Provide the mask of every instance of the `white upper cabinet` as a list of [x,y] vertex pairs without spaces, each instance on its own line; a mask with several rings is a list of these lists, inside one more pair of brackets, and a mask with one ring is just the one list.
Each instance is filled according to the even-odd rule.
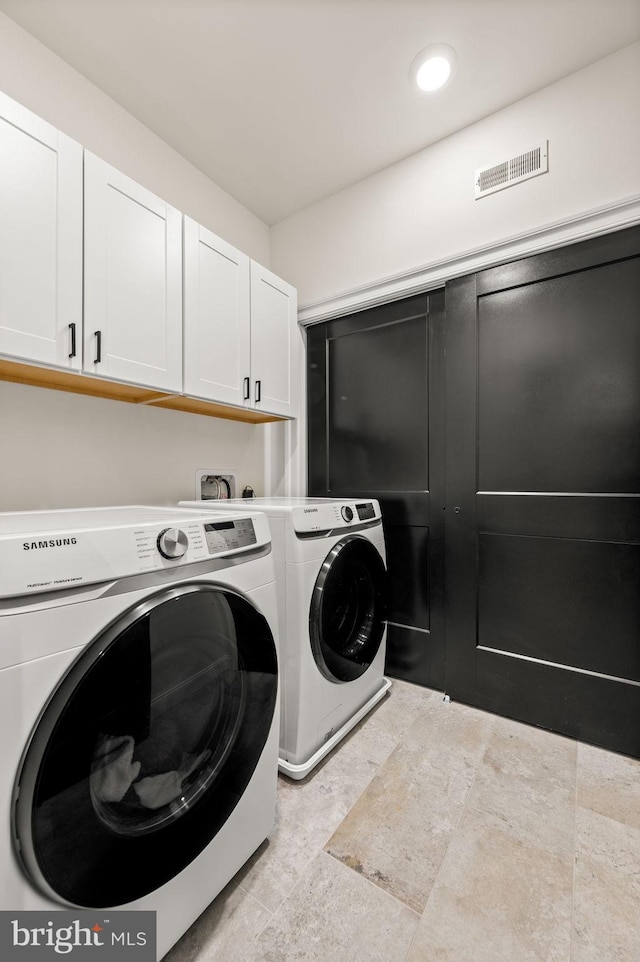
[[185,215],[184,220],[184,392],[188,395],[240,406],[248,403],[250,386],[250,270],[248,257]]
[[0,354],[72,370],[81,369],[82,355],[82,147],[6,96],[0,93]]
[[[295,289],[227,243],[0,92],[0,356],[33,365],[92,375],[91,384],[117,382],[235,407],[240,420],[269,420],[269,416],[296,417],[299,338]],[[71,386],[64,373],[57,379],[67,387]]]
[[84,237],[85,269],[84,308],[84,370],[99,376],[179,392],[182,387],[182,228],[180,212],[92,154],[85,151],[84,171],[85,183]]
[[252,260],[251,265],[251,402],[256,409],[286,417],[295,417],[297,412],[297,298],[295,289],[262,266]]
[[297,318],[295,289],[191,219],[184,217],[184,394],[286,417],[296,416],[296,332]]

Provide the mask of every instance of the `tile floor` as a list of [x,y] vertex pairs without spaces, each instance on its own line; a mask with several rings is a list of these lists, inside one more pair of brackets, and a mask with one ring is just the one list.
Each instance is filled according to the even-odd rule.
[[640,762],[454,703],[444,702],[441,693],[395,681],[390,693],[313,774],[298,782],[279,777],[278,818],[272,835],[165,958],[171,962],[529,962],[640,962]]

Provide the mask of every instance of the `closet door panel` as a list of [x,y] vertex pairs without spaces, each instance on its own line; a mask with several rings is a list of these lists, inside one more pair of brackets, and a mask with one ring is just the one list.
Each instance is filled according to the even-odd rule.
[[613,238],[600,238],[451,283],[447,289],[446,579],[447,591],[447,688],[451,697],[607,748],[640,756],[640,604],[638,591],[640,559],[640,229],[633,228]]
[[444,292],[432,292],[312,327],[308,332],[309,493],[332,497],[374,497],[380,502],[385,530],[388,576],[388,626],[386,671],[393,676],[440,689],[444,684],[444,581],[443,577],[444,485]]

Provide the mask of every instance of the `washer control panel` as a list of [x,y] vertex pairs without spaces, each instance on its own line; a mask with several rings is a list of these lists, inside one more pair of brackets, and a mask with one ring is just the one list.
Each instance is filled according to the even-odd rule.
[[301,534],[347,528],[359,525],[380,522],[381,514],[377,500],[362,501],[358,500],[309,499],[307,503],[292,508],[292,518],[295,531]]
[[356,509],[359,521],[373,520],[377,517],[373,502],[364,502],[356,504]]

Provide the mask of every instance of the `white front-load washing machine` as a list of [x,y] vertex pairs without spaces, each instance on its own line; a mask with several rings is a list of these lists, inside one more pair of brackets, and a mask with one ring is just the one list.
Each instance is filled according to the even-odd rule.
[[376,499],[270,498],[217,502],[180,502],[191,507],[234,510],[246,503],[267,515],[271,530],[278,596],[281,663],[281,708],[279,770],[296,780],[305,777],[383,697],[392,684],[384,675],[386,647],[386,558],[381,511]]
[[157,912],[157,958],[161,958],[241,867],[270,832],[275,818],[279,704],[276,596],[268,520],[245,506],[242,512],[227,513],[149,506],[138,506],[0,514],[0,818],[0,909],[14,911],[105,907]]

